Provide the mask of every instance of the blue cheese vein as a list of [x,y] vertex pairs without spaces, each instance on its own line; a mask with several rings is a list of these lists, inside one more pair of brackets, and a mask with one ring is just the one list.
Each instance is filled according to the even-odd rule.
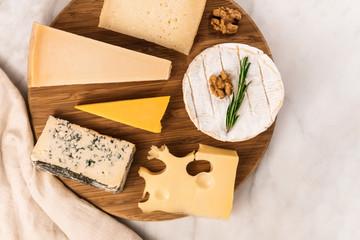
[[50,116],[44,129],[32,153],[31,158],[34,163],[38,162],[42,162],[57,166],[97,181],[106,186],[107,190],[113,191],[122,187],[125,179],[135,151],[135,145],[129,142],[109,137],[71,123],[65,120],[55,118]]

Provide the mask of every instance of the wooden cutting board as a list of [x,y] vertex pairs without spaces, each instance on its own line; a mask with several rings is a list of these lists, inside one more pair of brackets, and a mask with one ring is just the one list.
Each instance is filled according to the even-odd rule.
[[[250,140],[238,143],[220,142],[198,131],[189,118],[184,106],[182,91],[182,80],[189,63],[204,49],[219,43],[233,42],[248,44],[262,50],[271,57],[271,54],[266,42],[258,28],[244,10],[231,0],[208,0],[195,42],[189,57],[177,52],[145,41],[103,29],[97,27],[99,17],[103,2],[98,0],[73,0],[55,19],[51,26],[66,31],[137,51],[171,60],[173,64],[171,78],[167,81],[160,81],[128,83],[79,85],[33,88],[28,89],[28,99],[33,129],[38,139],[50,114],[56,116],[107,135],[130,141],[137,145],[137,151],[129,173],[124,191],[119,194],[112,194],[80,183],[65,179],[61,179],[72,191],[104,211],[119,217],[137,220],[150,221],[168,220],[183,217],[184,215],[156,212],[145,214],[137,207],[137,203],[141,201],[145,182],[137,173],[140,165],[147,167],[153,171],[158,171],[164,168],[164,164],[160,160],[147,161],[147,153],[151,145],[159,146],[166,144],[174,155],[183,156],[198,148],[198,144],[201,143],[213,146],[237,150],[239,157],[235,188],[239,187],[255,169],[266,150],[272,136],[275,123],[265,132]],[[171,95],[171,100],[162,122],[163,130],[161,134],[155,134],[118,123],[74,109],[74,105],[136,98],[153,97]],[[213,30],[210,24],[210,16],[213,9],[221,6],[225,6],[239,9],[243,15],[238,33],[234,35],[224,35]],[[205,170],[208,166],[201,164],[190,166],[189,171],[193,173]]]

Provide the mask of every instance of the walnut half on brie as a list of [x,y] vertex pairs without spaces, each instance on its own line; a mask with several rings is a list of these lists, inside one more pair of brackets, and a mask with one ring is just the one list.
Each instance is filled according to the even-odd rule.
[[[234,43],[227,43],[213,46],[205,50],[194,59],[189,66],[183,80],[183,96],[187,112],[195,125],[199,130],[212,137],[219,140],[235,142],[247,140],[256,136],[270,127],[275,120],[278,112],[282,105],[284,97],[284,89],[280,73],[271,59],[259,49],[247,45]],[[227,96],[221,99],[212,94],[208,80],[211,75],[219,75],[223,71],[229,73],[232,80],[235,95],[237,91],[240,68],[240,60],[247,56],[251,64],[246,79],[246,83],[251,82],[246,92],[245,97],[238,112],[239,118],[231,131],[227,133],[226,128],[226,113],[232,96]]]

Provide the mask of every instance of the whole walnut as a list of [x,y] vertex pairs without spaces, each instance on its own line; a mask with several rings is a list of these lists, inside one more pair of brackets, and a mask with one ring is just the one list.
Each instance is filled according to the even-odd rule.
[[220,7],[213,10],[212,15],[211,24],[215,30],[220,31],[224,34],[235,34],[238,30],[238,24],[241,19],[241,13],[237,10],[226,7]]

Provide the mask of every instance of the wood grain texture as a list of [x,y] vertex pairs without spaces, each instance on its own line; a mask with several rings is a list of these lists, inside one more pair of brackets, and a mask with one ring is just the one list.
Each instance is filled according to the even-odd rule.
[[[184,106],[182,91],[182,79],[189,63],[204,49],[220,43],[232,42],[248,44],[262,50],[271,57],[270,51],[261,33],[249,16],[237,4],[230,0],[208,0],[195,42],[189,56],[177,52],[146,41],[106,30],[97,27],[103,1],[95,0],[73,0],[53,21],[52,26],[56,28],[133,50],[168,59],[174,62],[171,77],[168,81],[161,81],[81,85],[33,88],[28,90],[28,99],[33,129],[38,139],[50,114],[68,120],[73,123],[95,130],[101,133],[129,141],[136,144],[137,150],[123,193],[113,194],[79,183],[65,179],[61,179],[72,191],[104,211],[119,217],[137,220],[150,221],[168,220],[183,217],[184,215],[156,212],[145,214],[137,207],[137,203],[141,201],[145,182],[137,173],[140,165],[147,167],[154,172],[162,169],[165,165],[160,161],[147,161],[146,156],[151,145],[159,146],[166,144],[174,155],[183,156],[198,148],[199,143],[207,144],[213,146],[237,150],[240,159],[237,171],[235,189],[239,187],[255,169],[264,154],[269,143],[274,129],[275,123],[265,132],[250,140],[238,143],[220,142],[198,131],[189,118]],[[168,108],[162,121],[163,128],[162,133],[156,134],[148,132],[92,115],[75,109],[74,105],[128,99],[162,96],[172,95]],[[226,6],[239,9],[243,15],[238,33],[234,35],[224,35],[213,30],[209,22],[212,9],[220,6]],[[205,170],[209,165],[192,165],[190,171],[198,171]]]

